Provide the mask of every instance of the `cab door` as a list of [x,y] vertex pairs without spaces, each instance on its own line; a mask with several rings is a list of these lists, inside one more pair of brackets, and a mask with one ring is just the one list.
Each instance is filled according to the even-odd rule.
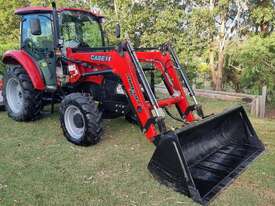
[[31,15],[26,15],[22,17],[22,21],[21,34],[22,32],[21,41],[21,47],[34,58],[42,73],[44,78],[45,83],[48,89],[56,89],[56,61],[54,49],[54,45],[53,28],[52,23],[51,14],[29,14]]

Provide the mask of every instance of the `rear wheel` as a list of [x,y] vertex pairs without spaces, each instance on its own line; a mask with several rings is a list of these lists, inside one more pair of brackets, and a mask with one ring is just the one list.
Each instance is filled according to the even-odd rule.
[[102,135],[102,116],[97,107],[97,104],[90,98],[92,97],[85,96],[79,93],[72,93],[64,98],[61,104],[60,111],[60,120],[62,129],[67,140],[77,145],[81,145],[85,146],[92,145],[98,143]]
[[4,82],[4,87],[3,94],[5,107],[7,111],[9,116],[13,119],[17,121],[28,121],[33,120],[39,115],[42,108],[41,92],[35,90],[30,79],[28,75],[25,71],[21,66],[16,66],[14,67],[9,67],[5,73]]

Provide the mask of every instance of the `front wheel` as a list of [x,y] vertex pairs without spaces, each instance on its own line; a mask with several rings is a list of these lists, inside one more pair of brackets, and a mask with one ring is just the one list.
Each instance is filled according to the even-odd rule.
[[62,129],[65,136],[67,140],[75,144],[84,146],[93,145],[98,143],[102,135],[102,116],[97,107],[96,103],[89,97],[83,95],[79,93],[72,93],[64,98],[61,104],[60,109],[60,120]]

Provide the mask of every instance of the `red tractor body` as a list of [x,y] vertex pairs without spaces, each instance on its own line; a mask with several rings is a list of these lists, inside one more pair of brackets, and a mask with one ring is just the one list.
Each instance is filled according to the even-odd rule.
[[[18,9],[15,13],[22,16],[21,27],[21,49],[16,51],[9,51],[5,53],[3,61],[7,66],[4,89],[4,102],[9,116],[18,121],[25,121],[34,120],[44,105],[60,103],[60,120],[65,137],[76,145],[88,145],[95,144],[99,141],[102,134],[101,117],[114,117],[123,116],[137,123],[150,142],[154,143],[157,148],[148,166],[149,170],[164,183],[187,195],[202,204],[206,204],[224,187],[240,174],[248,164],[258,156],[264,149],[241,106],[216,116],[205,117],[186,76],[171,45],[167,43],[155,48],[134,48],[129,40],[122,41],[118,46],[107,46],[101,23],[103,17],[81,9],[62,9],[56,10],[54,3],[53,8],[33,7]],[[157,98],[154,85],[155,73],[159,74],[169,94],[167,98]],[[182,122],[184,126],[174,131],[168,130],[165,124],[165,115],[163,108],[167,111],[167,114]],[[167,107],[174,104],[179,114],[179,118],[173,117],[169,112]],[[193,98],[194,104],[188,104],[186,92]],[[151,74],[150,83],[146,77]]]
[[35,62],[29,54],[25,51],[21,49],[22,50],[14,50],[6,52],[3,57],[3,63],[8,64],[20,64],[25,69],[32,81],[34,88],[38,90],[44,91],[45,89],[45,84],[39,68]]

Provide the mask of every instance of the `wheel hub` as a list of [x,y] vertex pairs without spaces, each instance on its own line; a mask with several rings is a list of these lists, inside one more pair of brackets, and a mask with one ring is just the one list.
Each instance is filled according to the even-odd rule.
[[70,105],[70,107],[69,105],[65,111],[64,117],[64,121],[65,125],[67,131],[71,137],[78,140],[79,139],[84,135],[85,129],[85,123],[84,116],[81,111],[78,107],[74,105]]
[[6,88],[6,94],[7,102],[9,106],[9,107],[12,111],[12,112],[16,113],[20,113],[22,111],[24,99],[23,96],[22,88],[19,82],[16,78],[12,78],[8,80]]
[[77,113],[74,117],[73,119],[74,123],[77,128],[83,128],[84,124],[84,122],[81,114]]

